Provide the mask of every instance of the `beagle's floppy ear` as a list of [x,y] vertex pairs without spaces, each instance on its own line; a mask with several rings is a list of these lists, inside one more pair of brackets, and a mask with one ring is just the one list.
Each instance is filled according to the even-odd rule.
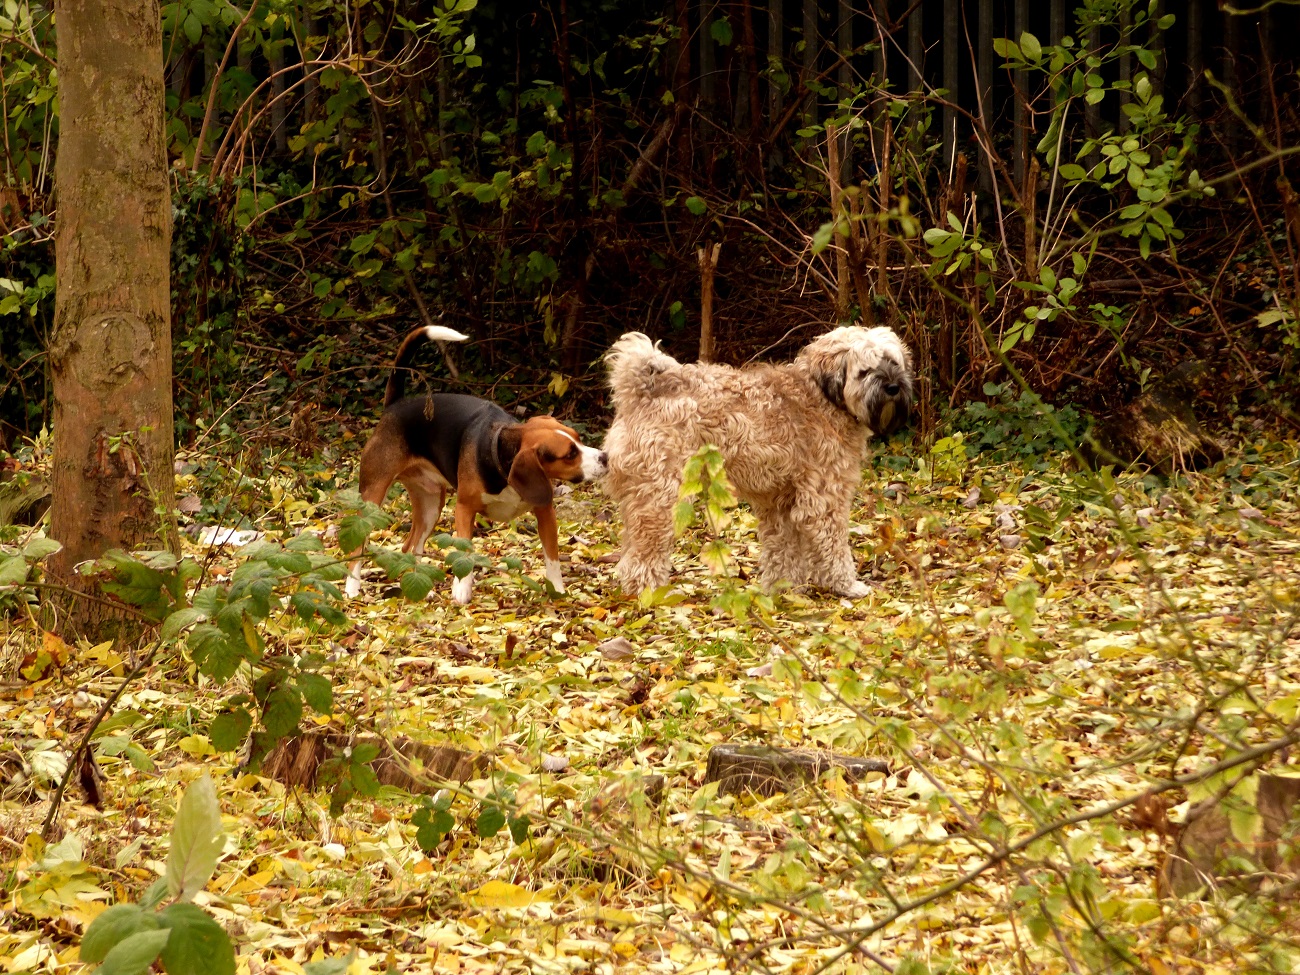
[[551,481],[543,469],[535,449],[526,445],[520,448],[511,466],[507,481],[518,493],[524,502],[534,506],[550,506],[553,502],[553,489]]

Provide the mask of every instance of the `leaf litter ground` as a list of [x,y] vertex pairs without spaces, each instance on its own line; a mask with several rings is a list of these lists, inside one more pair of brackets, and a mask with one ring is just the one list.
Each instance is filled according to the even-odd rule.
[[[609,557],[617,545],[617,514],[597,489],[581,490],[559,504],[570,594],[551,600],[508,572],[480,573],[471,606],[452,605],[446,583],[418,605],[377,581],[349,606],[351,630],[306,628],[287,612],[266,634],[271,647],[334,654],[334,715],[317,722],[346,734],[372,730],[489,755],[492,772],[458,789],[449,809],[457,825],[432,853],[416,843],[415,799],[393,788],[353,802],[333,820],[326,791],[289,790],[215,751],[204,732],[230,689],[198,683],[179,654],[159,663],[123,696],[97,750],[107,789],[102,812],[73,800],[64,808],[62,839],[47,848],[36,839],[49,780],[123,671],[115,647],[65,646],[16,614],[7,623],[1,714],[6,794],[0,817],[6,885],[0,964],[10,971],[76,971],[79,931],[110,902],[136,898],[163,870],[166,837],[184,786],[206,770],[217,782],[228,840],[216,878],[198,899],[236,939],[241,972],[299,972],[307,962],[357,952],[350,971],[870,971],[908,961],[970,973],[1145,966],[1156,971],[1236,971],[1264,964],[1297,933],[1275,919],[1242,935],[1214,907],[1158,900],[1155,877],[1169,840],[1158,826],[1122,814],[1077,824],[932,903],[899,911],[983,862],[994,839],[1012,841],[1051,820],[1140,791],[1149,781],[1194,770],[1290,725],[1300,707],[1300,657],[1295,627],[1300,555],[1296,445],[1261,442],[1229,469],[1164,485],[1129,474],[1104,484],[1054,463],[1041,470],[975,460],[936,482],[925,463],[904,474],[870,471],[853,516],[853,546],[875,591],[860,602],[789,592],[740,619],[712,602],[753,574],[758,541],[744,510],[725,534],[740,582],[709,576],[693,553],[710,538],[695,532],[679,542],[673,591],[645,603],[620,596]],[[834,775],[784,794],[718,796],[702,775],[711,746],[743,741],[887,758],[893,773],[854,783]],[[540,548],[529,523],[488,529],[475,544],[495,564],[512,555],[540,579]],[[268,492],[296,529],[328,530],[322,512],[270,477]],[[477,835],[483,809],[500,807],[528,834]],[[17,672],[43,650],[55,665],[33,682]],[[400,545],[400,522],[378,542]]]

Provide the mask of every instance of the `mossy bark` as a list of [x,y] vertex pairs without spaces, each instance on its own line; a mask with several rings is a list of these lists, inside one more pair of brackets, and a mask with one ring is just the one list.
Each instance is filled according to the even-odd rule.
[[[55,323],[49,353],[54,392],[51,532],[64,546],[49,567],[56,582],[83,591],[91,582],[73,572],[75,566],[112,548],[175,547],[169,262],[172,219],[164,138],[164,82],[159,0],[58,0],[55,5],[59,64],[60,132],[55,171],[57,198]],[[120,624],[100,603],[75,598],[64,603],[61,626],[95,636]]]

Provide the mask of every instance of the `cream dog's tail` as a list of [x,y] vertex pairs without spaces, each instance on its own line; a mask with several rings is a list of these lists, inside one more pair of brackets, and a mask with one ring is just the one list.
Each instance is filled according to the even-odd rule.
[[613,404],[616,410],[630,406],[633,402],[662,395],[666,392],[664,378],[680,368],[679,362],[660,350],[648,336],[639,332],[629,332],[620,337],[606,354],[605,360],[609,370],[609,385],[613,394]]

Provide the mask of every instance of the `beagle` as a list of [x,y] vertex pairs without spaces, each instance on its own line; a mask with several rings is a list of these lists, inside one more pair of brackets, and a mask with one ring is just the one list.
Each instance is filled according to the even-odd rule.
[[[469,395],[443,393],[404,398],[404,373],[417,348],[429,341],[465,341],[467,336],[446,327],[430,326],[409,332],[399,349],[386,387],[385,412],[361,453],[360,494],[365,501],[381,505],[394,481],[401,481],[410,495],[413,521],[402,551],[423,554],[424,544],[439,519],[448,493],[455,493],[455,536],[472,539],[477,515],[481,514],[493,521],[511,521],[529,510],[534,513],[544,554],[546,577],[558,592],[565,593],[560,567],[552,481],[580,482],[602,476],[607,470],[607,453],[582,444],[575,431],[549,416],[538,416],[521,423],[495,404]],[[464,605],[471,600],[473,573],[452,582],[453,601]],[[353,561],[345,588],[354,597],[360,589],[359,561]]]

